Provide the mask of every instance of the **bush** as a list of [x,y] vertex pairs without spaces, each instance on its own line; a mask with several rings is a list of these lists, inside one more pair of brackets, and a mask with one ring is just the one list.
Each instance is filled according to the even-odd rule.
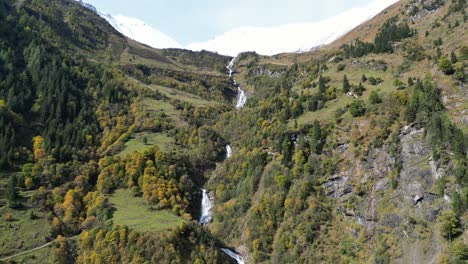
[[362,116],[365,114],[366,109],[363,101],[361,100],[356,100],[351,103],[349,111],[350,111],[350,113],[353,117],[357,117]]
[[12,214],[10,213],[5,213],[3,217],[6,222],[12,222],[14,219]]
[[439,62],[439,67],[442,72],[447,75],[450,75],[454,73],[453,65],[452,64],[448,58],[446,56],[442,56]]
[[404,89],[405,87],[404,83],[400,80],[399,79],[395,79],[393,83],[393,85],[397,87],[399,89]]
[[337,69],[338,72],[340,72],[344,70],[346,66],[343,64],[338,64]]
[[463,260],[468,260],[468,246],[461,241],[458,241],[454,243],[453,248],[453,253],[458,259]]
[[382,99],[381,98],[376,91],[372,91],[370,94],[369,99],[369,103],[372,104],[378,104],[382,102]]

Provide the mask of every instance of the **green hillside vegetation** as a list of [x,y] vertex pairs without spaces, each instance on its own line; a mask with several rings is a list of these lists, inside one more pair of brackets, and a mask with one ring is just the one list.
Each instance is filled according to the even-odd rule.
[[139,133],[132,136],[133,138],[126,142],[124,150],[120,154],[121,156],[125,156],[135,151],[142,152],[148,148],[153,145],[158,145],[162,150],[167,151],[171,151],[174,146],[174,139],[164,134],[156,133],[157,134],[145,133]]
[[163,230],[172,229],[176,228],[183,223],[183,219],[174,215],[171,212],[151,210],[146,202],[140,197],[136,197],[128,190],[118,190],[110,196],[109,203],[116,209],[113,213],[112,221],[116,224],[122,226],[126,226],[129,228],[138,232],[157,232]]

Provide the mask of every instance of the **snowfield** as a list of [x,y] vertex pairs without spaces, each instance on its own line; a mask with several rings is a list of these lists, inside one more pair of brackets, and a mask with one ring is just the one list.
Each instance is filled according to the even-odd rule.
[[[288,52],[304,52],[332,42],[359,25],[373,17],[389,6],[397,2],[399,0],[376,0],[366,6],[359,8],[355,8],[321,21],[315,22],[300,23],[288,24],[276,27],[241,27],[230,30],[210,40],[190,44],[184,47],[171,37],[148,25],[142,20],[121,15],[114,16],[99,12],[98,13],[108,21],[114,28],[126,36],[140,42],[156,48],[183,48],[196,51],[205,50],[216,52],[220,54],[236,57],[240,52],[253,51],[263,55],[273,55]],[[92,9],[93,7],[78,0],[87,7]]]

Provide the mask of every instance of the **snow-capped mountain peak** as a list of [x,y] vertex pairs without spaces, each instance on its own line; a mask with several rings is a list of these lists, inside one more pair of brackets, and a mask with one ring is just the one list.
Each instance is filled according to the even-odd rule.
[[143,21],[139,19],[125,16],[121,15],[112,16],[108,14],[100,13],[100,15],[106,19],[116,30],[128,37],[137,41],[155,48],[182,48],[182,46],[175,40],[169,36],[152,27],[148,25]]
[[208,41],[190,44],[186,48],[193,50],[209,50],[228,55],[235,56],[241,52],[248,51],[254,51],[263,55],[272,55],[287,52],[295,52],[308,51],[318,46],[329,44],[359,25],[373,17],[398,0],[376,0],[364,8],[355,8],[324,20],[316,22],[287,24],[277,27],[242,27],[231,30]]
[[105,19],[118,31],[129,38],[152,47],[161,49],[166,48],[182,48],[182,46],[174,39],[142,21],[143,20],[122,15],[118,15],[114,16],[103,12],[98,11],[92,4],[86,3],[81,0],[76,0],[85,7],[95,12]]
[[140,42],[156,48],[184,48],[196,51],[205,50],[216,52],[226,55],[235,56],[242,52],[249,51],[254,51],[263,55],[271,55],[288,52],[302,52],[311,50],[317,47],[331,43],[354,28],[373,17],[389,6],[399,0],[376,0],[364,7],[352,9],[322,21],[288,24],[275,27],[251,27],[251,26],[235,28],[224,33],[209,40],[190,44],[184,47],[171,37],[150,26],[140,19],[119,15],[114,16],[97,11],[93,6],[83,2],[81,0],[77,0],[86,7],[95,11],[104,18],[117,30],[126,36]]

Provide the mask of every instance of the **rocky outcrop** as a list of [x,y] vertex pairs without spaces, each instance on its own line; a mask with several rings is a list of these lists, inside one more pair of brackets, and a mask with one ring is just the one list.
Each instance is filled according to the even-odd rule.
[[251,74],[255,75],[256,76],[266,76],[272,78],[278,78],[282,76],[287,72],[287,68],[282,66],[266,64],[267,65],[262,65],[252,70]]
[[375,71],[386,71],[387,69],[387,63],[383,62],[385,61],[377,60],[362,61],[360,60],[356,60],[352,61],[352,67],[358,68],[367,69]]

